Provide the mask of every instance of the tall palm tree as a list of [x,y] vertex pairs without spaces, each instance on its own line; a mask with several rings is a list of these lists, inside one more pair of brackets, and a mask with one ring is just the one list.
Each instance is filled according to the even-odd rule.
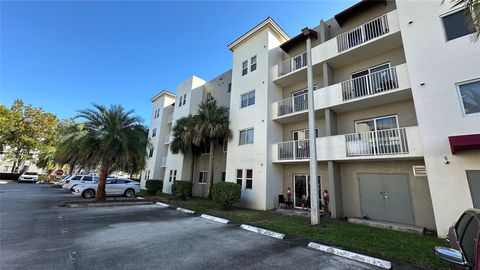
[[[480,36],[480,0],[450,0],[453,5],[452,8],[455,8],[461,6],[465,6],[465,10],[464,10],[467,23],[470,27],[472,29],[476,32],[472,35],[472,39],[475,43],[479,40]],[[444,1],[446,0],[442,0],[442,4]]]
[[209,152],[208,187],[207,197],[210,197],[211,189],[213,184],[214,154],[216,142],[220,142],[231,137],[231,131],[229,128],[229,114],[228,107],[224,106],[217,106],[215,99],[210,101],[206,101],[201,103],[198,110],[195,131],[192,142],[196,145],[209,144]]
[[100,170],[100,175],[96,197],[97,201],[104,201],[106,196],[105,191],[105,185],[107,177],[110,173],[116,170],[120,170],[127,171],[132,169],[132,159],[139,159],[141,160],[146,158],[146,138],[145,128],[141,126],[142,120],[137,116],[132,116],[133,111],[125,111],[124,108],[118,105],[112,105],[107,109],[105,106],[94,104],[94,108],[81,110],[75,118],[84,120],[83,124],[84,129],[75,140],[79,150],[78,152],[84,157],[88,156],[89,163],[99,166]]

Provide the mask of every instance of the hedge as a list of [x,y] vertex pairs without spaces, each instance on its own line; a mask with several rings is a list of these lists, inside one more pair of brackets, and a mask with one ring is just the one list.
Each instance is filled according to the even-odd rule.
[[19,173],[0,173],[0,179],[5,180],[11,180],[18,181],[18,177],[19,178],[21,174]]
[[147,179],[145,186],[147,190],[147,193],[151,195],[155,195],[159,190],[161,192],[163,188],[163,181],[161,180],[149,179],[148,181]]
[[213,184],[212,191],[212,195],[213,199],[216,203],[220,204],[226,208],[231,208],[240,200],[241,194],[241,188],[238,184],[230,182],[218,182]]
[[192,183],[188,181],[175,181],[172,186],[172,193],[174,196],[182,199],[186,199],[191,197],[192,187]]

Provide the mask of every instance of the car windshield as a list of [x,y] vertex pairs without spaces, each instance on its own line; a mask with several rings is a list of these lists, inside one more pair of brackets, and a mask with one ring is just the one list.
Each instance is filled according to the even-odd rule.
[[26,172],[23,174],[28,175],[37,175],[37,173],[35,172]]

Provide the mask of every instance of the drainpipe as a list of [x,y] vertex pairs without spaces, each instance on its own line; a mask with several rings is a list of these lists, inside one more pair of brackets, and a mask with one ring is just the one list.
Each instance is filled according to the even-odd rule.
[[318,225],[320,221],[319,208],[319,196],[318,192],[317,171],[316,139],[315,132],[315,114],[314,107],[313,84],[313,72],[312,68],[311,47],[311,34],[308,28],[302,29],[302,33],[306,38],[307,66],[307,74],[308,96],[308,115],[309,137],[309,145],[310,157],[309,161],[310,165],[310,191],[311,221],[311,225]]

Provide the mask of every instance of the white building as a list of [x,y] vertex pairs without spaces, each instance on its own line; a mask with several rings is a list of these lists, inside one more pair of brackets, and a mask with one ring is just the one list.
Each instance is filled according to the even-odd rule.
[[[443,237],[451,223],[467,208],[480,206],[480,44],[471,43],[461,9],[452,10],[449,1],[441,5],[436,1],[376,1],[364,0],[311,28],[313,77],[315,86],[314,99],[317,130],[316,144],[320,189],[329,193],[329,209],[334,217],[360,217],[414,225],[436,231]],[[199,103],[213,96],[219,104],[230,106],[230,128],[233,134],[226,147],[216,147],[214,180],[236,182],[242,185],[242,206],[258,209],[270,209],[278,207],[278,198],[290,188],[293,193],[293,202],[296,207],[309,206],[309,149],[307,124],[305,35],[290,38],[270,17],[228,45],[233,54],[233,69],[208,82],[193,76],[179,85],[175,95],[163,91],[153,98],[151,130],[153,152],[141,179],[164,179],[164,192],[170,192],[172,182],[180,179],[194,182],[194,196],[205,195],[208,154],[201,155],[192,175],[192,155],[175,155],[168,151],[170,129],[180,117],[195,113]]]

